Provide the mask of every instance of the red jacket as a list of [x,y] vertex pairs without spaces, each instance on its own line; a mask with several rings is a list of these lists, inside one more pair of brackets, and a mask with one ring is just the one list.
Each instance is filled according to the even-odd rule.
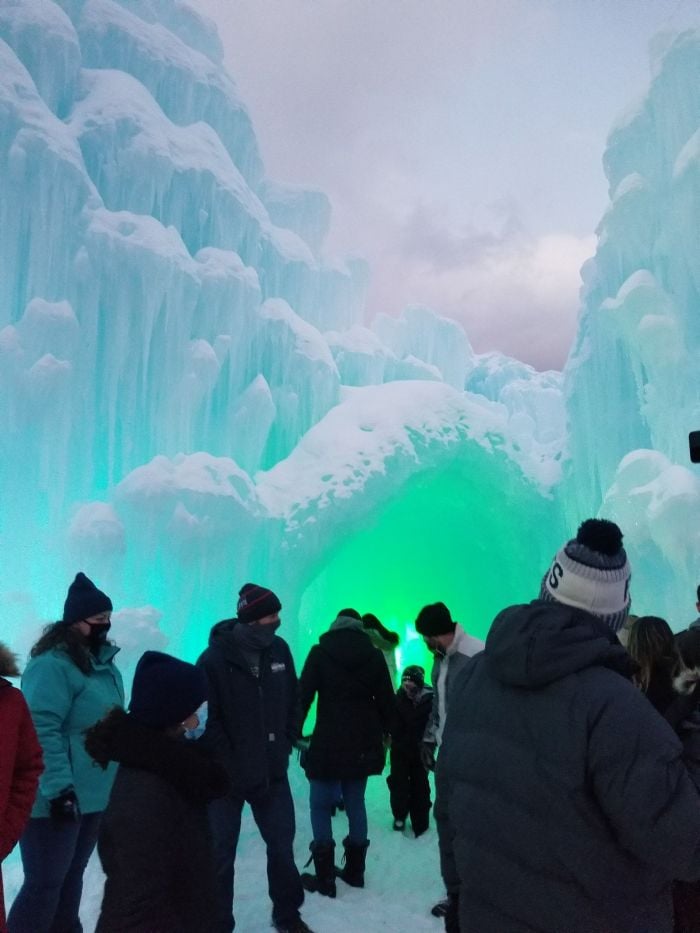
[[[27,705],[21,692],[0,676],[0,862],[8,855],[16,844],[29,817],[35,798],[39,776],[43,770],[42,754]],[[14,657],[4,645],[0,644],[0,675],[13,676],[19,675]],[[0,931],[5,931],[6,927],[2,875],[0,870]]]

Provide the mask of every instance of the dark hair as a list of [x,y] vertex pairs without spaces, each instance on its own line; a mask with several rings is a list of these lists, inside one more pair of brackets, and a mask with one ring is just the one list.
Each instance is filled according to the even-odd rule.
[[688,669],[695,669],[700,668],[700,630],[692,628],[681,632],[677,635],[675,640],[677,652],[684,667]]
[[341,610],[337,613],[337,617],[343,616],[351,618],[361,622],[361,617],[358,611],[352,608],[346,608]]
[[40,637],[31,649],[30,656],[34,658],[54,649],[57,648],[65,652],[73,663],[86,675],[90,675],[93,669],[89,650],[82,635],[63,622],[54,622],[45,627]]
[[127,717],[126,711],[119,707],[114,707],[101,719],[85,731],[85,747],[88,753],[104,771],[111,760],[110,751],[115,734]]
[[700,585],[698,585],[696,594],[697,596],[697,602],[700,603]]
[[665,668],[672,676],[679,664],[679,657],[673,633],[667,622],[663,618],[652,616],[641,616],[635,621],[630,630],[627,648],[630,655],[637,663],[640,669],[635,678],[642,690],[647,691],[654,671],[660,667]]
[[387,629],[375,615],[371,613],[367,613],[362,616],[363,628],[378,631],[386,641],[395,646],[399,643],[399,638],[398,634]]

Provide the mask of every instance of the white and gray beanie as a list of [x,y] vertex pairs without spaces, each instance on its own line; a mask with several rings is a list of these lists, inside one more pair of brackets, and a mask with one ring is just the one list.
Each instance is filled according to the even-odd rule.
[[615,633],[623,626],[629,612],[631,570],[622,542],[622,534],[616,523],[603,519],[588,519],[580,525],[576,538],[569,541],[556,555],[541,584],[540,599],[557,602],[585,610],[603,619]]

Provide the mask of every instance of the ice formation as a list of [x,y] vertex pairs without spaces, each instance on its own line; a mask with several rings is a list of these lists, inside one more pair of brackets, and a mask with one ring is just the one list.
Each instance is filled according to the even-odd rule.
[[700,478],[686,466],[686,432],[700,426],[697,210],[700,169],[700,35],[686,32],[665,50],[642,106],[612,131],[604,161],[612,192],[595,256],[587,265],[579,332],[564,373],[542,373],[497,353],[476,355],[458,325],[420,307],[366,321],[363,302],[369,271],[361,260],[332,258],[323,250],[331,206],[319,190],[288,186],[267,178],[248,113],[226,71],[216,29],[184,0],[8,0],[0,6],[0,542],[2,624],[17,651],[27,649],[41,621],[55,617],[68,581],[78,567],[95,577],[123,612],[124,642],[198,653],[212,621],[232,613],[237,586],[252,578],[273,586],[283,598],[288,637],[303,646],[342,604],[355,604],[403,631],[423,602],[442,598],[481,636],[502,604],[533,597],[548,556],[580,518],[599,513],[621,519],[635,566],[635,609],[668,615],[677,629],[691,617],[700,536]]

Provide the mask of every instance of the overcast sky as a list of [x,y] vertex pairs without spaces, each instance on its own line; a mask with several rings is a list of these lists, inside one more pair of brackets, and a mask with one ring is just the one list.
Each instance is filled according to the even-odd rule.
[[462,322],[476,351],[498,349],[544,368],[562,366],[571,342],[577,314],[580,264],[594,251],[594,231],[608,200],[601,162],[606,136],[614,121],[642,95],[649,81],[649,45],[656,34],[700,24],[699,0],[198,0],[197,6],[217,21],[231,72],[252,115],[267,173],[273,179],[321,187],[333,204],[333,225],[326,249],[335,254],[360,254],[373,270],[367,317],[381,311],[397,315],[406,304],[421,303]]

